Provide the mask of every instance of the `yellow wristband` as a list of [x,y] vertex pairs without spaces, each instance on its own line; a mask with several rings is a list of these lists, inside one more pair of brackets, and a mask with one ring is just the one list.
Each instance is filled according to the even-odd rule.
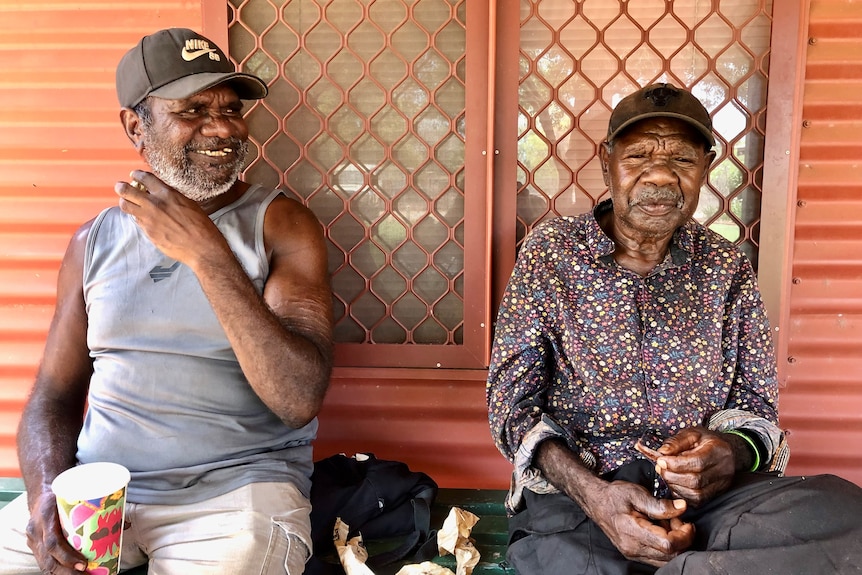
[[750,447],[753,453],[753,464],[750,470],[752,472],[757,471],[760,466],[761,460],[759,450],[754,440],[745,433],[738,430],[728,430],[724,433],[732,434],[742,438]]

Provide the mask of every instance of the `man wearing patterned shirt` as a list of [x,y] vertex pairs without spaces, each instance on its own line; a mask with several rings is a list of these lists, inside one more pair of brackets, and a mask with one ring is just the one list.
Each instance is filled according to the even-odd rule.
[[515,466],[507,506],[511,515],[508,561],[523,575],[656,573],[749,573],[771,567],[782,573],[856,573],[862,563],[862,489],[834,476],[782,477],[789,454],[777,415],[778,385],[770,329],[751,264],[738,248],[691,219],[715,153],[710,114],[692,94],[667,84],[654,84],[623,99],[611,114],[608,136],[599,151],[604,179],[611,197],[583,216],[559,218],[537,226],[524,242],[499,311],[487,390],[490,425],[497,446]]

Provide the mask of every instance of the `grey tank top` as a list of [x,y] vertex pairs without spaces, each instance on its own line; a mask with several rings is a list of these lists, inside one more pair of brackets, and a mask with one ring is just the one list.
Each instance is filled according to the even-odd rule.
[[[227,339],[192,270],[164,256],[127,215],[114,206],[99,213],[88,235],[84,268],[84,296],[88,320],[87,341],[94,366],[84,424],[78,439],[79,462],[112,461],[129,467],[132,477],[127,496],[133,503],[168,504],[199,502],[254,482],[292,482],[308,498],[312,465],[312,443],[317,431],[317,419],[297,430],[285,426],[260,400],[248,384]],[[260,294],[269,271],[263,243],[264,211],[281,192],[253,185],[239,200],[210,215]]]

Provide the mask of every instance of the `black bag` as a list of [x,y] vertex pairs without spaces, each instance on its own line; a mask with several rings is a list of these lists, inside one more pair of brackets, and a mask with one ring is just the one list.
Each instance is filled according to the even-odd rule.
[[367,565],[371,568],[389,564],[416,553],[430,538],[430,509],[438,490],[437,484],[426,474],[412,471],[402,462],[377,459],[373,454],[359,454],[355,457],[348,457],[342,454],[329,457],[315,462],[311,490],[311,523],[314,552],[306,566],[305,575],[326,575],[343,574],[333,542],[335,520],[339,516],[350,528],[349,538],[361,533],[364,542],[396,538],[400,541],[397,548],[372,555],[370,549]]

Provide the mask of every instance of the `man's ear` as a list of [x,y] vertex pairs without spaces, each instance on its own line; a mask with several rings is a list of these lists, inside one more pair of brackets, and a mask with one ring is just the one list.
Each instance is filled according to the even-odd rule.
[[143,126],[141,119],[135,111],[130,108],[122,108],[120,112],[120,119],[127,136],[139,153],[142,153],[144,146]]
[[708,169],[710,168],[714,160],[715,160],[716,154],[715,150],[710,149],[710,151],[706,153],[705,157],[706,167]]
[[598,152],[604,183],[606,186],[610,186],[609,166],[610,144],[606,139],[600,143]]
[[701,185],[704,185],[707,181],[711,166],[715,159],[716,155],[715,150],[711,150],[705,154],[704,161],[704,165],[703,176],[702,180]]

